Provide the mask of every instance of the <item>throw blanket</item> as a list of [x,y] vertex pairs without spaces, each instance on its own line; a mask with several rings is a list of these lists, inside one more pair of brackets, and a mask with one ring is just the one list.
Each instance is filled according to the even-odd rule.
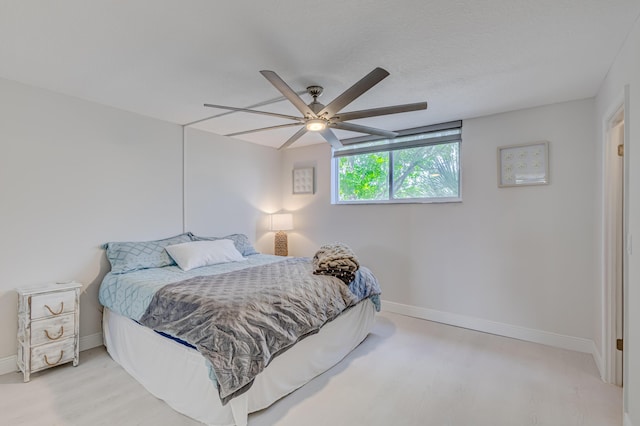
[[274,357],[284,352],[298,341],[317,332],[326,323],[334,319],[346,309],[369,297],[378,302],[379,286],[373,274],[365,268],[350,288],[334,277],[312,275],[310,258],[293,258],[279,262],[211,276],[194,277],[178,283],[168,284],[157,291],[140,321],[143,325],[179,338],[193,345],[212,365],[217,381],[220,398],[224,406],[230,399],[247,391],[253,383],[255,376],[263,370]]
[[353,251],[347,246],[341,243],[334,243],[321,246],[314,256],[313,261],[313,273],[317,275],[329,275],[337,277],[347,285],[355,279],[355,273],[359,268],[359,262]]

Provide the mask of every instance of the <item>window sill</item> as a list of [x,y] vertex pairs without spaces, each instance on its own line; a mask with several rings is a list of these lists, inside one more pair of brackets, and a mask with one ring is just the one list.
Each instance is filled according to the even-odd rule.
[[434,198],[430,199],[409,199],[387,200],[374,200],[352,201],[332,201],[331,205],[362,205],[385,204],[435,204],[462,203],[462,198]]

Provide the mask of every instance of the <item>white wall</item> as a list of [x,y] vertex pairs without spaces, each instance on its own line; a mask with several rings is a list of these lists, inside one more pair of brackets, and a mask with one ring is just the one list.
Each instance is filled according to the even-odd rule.
[[[285,209],[293,211],[295,230],[290,235],[290,249],[294,254],[311,256],[320,244],[337,240],[343,241],[352,247],[364,263],[372,268],[381,281],[384,300],[437,313],[535,330],[587,344],[579,349],[590,350],[593,336],[594,290],[597,281],[594,272],[594,226],[593,199],[595,195],[594,100],[583,100],[496,115],[464,121],[462,155],[462,203],[395,205],[330,205],[330,150],[327,144],[292,149],[285,152],[282,171]],[[550,186],[497,188],[496,151],[497,146],[537,141],[550,140]],[[291,169],[299,166],[316,166],[318,192],[314,195],[291,195]]]
[[[183,158],[183,132],[180,126],[0,79],[0,226],[0,362],[0,373],[15,369],[17,321],[17,302],[16,287],[73,279],[84,284],[81,298],[80,337],[100,344],[101,310],[97,296],[99,284],[110,267],[101,244],[110,241],[130,241],[158,239],[178,234],[186,230],[202,235],[220,235],[242,232],[247,234],[258,250],[272,252],[272,234],[266,231],[266,214],[279,210],[281,203],[280,154],[277,150],[191,129],[186,130],[185,151]],[[183,194],[183,165],[187,165],[184,177],[186,189]]]
[[200,236],[221,236],[233,233],[246,233],[258,251],[269,253],[273,253],[273,240],[268,236],[267,215],[278,210],[281,204],[280,152],[274,149],[193,129],[188,129],[185,138],[185,197],[186,229]]
[[14,288],[50,282],[74,279],[83,283],[81,301],[80,334],[85,337],[101,332],[100,307],[97,298],[97,289],[101,279],[108,269],[108,262],[100,245],[111,240],[152,239],[174,235],[182,231],[182,190],[181,127],[107,107],[0,79],[0,259],[0,359],[16,354],[17,298]]
[[[629,254],[627,265],[628,269],[625,298],[625,337],[624,394],[625,426],[640,425],[640,356],[640,309],[640,263],[638,259],[640,233],[640,93],[640,21],[635,26],[611,68],[596,98],[597,112],[594,120],[598,125],[598,147],[602,146],[603,122],[607,113],[617,102],[624,89],[625,85],[629,85],[630,93],[630,107],[625,113],[625,118],[629,125],[628,143],[625,147],[625,159],[628,173],[626,202],[628,207],[628,234],[635,235],[636,243],[635,251]],[[601,162],[602,153],[600,148],[599,153]],[[603,172],[600,170],[599,179]]]

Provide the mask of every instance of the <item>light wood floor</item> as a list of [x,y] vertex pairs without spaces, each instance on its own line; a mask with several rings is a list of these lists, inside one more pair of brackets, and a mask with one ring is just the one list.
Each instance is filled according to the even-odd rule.
[[[575,425],[618,426],[622,425],[621,388],[603,383],[598,376],[595,364],[590,355],[553,348],[383,312],[378,316],[372,334],[342,362],[305,386],[266,409],[249,417],[249,426],[394,425],[405,426],[499,426],[536,425],[563,426]],[[81,352],[80,365],[74,368],[70,364],[34,374],[30,383],[22,383],[22,374],[14,373],[0,376],[0,425],[108,425],[181,426],[200,424],[177,413],[148,393],[108,356],[103,347]]]

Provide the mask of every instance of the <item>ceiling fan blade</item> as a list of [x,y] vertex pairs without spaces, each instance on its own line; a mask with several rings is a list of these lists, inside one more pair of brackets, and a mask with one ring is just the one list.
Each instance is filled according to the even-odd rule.
[[427,102],[419,102],[421,103],[416,103],[392,106],[355,111],[340,113],[333,117],[332,121],[340,122],[363,118],[385,115],[408,112],[427,109]]
[[318,117],[326,114],[330,118],[332,117],[343,108],[371,88],[389,75],[389,72],[379,67],[378,67],[364,77],[332,101],[318,113]]
[[[254,104],[244,107],[250,109],[260,107],[279,102],[286,100],[285,96],[279,96],[279,97],[271,99]],[[234,111],[229,111],[221,113],[208,118],[207,119],[219,117],[234,113]],[[296,92],[299,95],[306,94],[307,92],[306,90],[303,90]]]
[[342,143],[340,141],[336,136],[329,128],[325,128],[325,129],[318,132],[319,133],[323,136],[328,143],[335,149],[339,149],[343,147]]
[[303,100],[299,97],[297,93],[290,88],[274,71],[265,70],[261,70],[260,73],[279,91],[306,117],[316,118],[315,114]]
[[398,133],[391,131],[364,126],[350,123],[345,123],[339,122],[331,124],[331,127],[338,129],[357,132],[381,136],[388,138],[394,138],[398,136]]
[[269,130],[281,128],[283,128],[295,126],[299,126],[303,123],[288,123],[290,124],[285,124],[255,129],[244,131],[236,132],[229,134],[224,135],[226,136],[233,136],[251,133]]
[[292,144],[305,134],[307,131],[306,127],[303,127],[299,130],[292,136],[283,144],[277,150],[281,150],[286,148]]
[[303,122],[305,118],[281,114],[271,112],[255,110],[244,108],[225,106],[213,104],[204,104],[205,107],[224,109],[234,111],[247,112],[251,113],[271,116]]

